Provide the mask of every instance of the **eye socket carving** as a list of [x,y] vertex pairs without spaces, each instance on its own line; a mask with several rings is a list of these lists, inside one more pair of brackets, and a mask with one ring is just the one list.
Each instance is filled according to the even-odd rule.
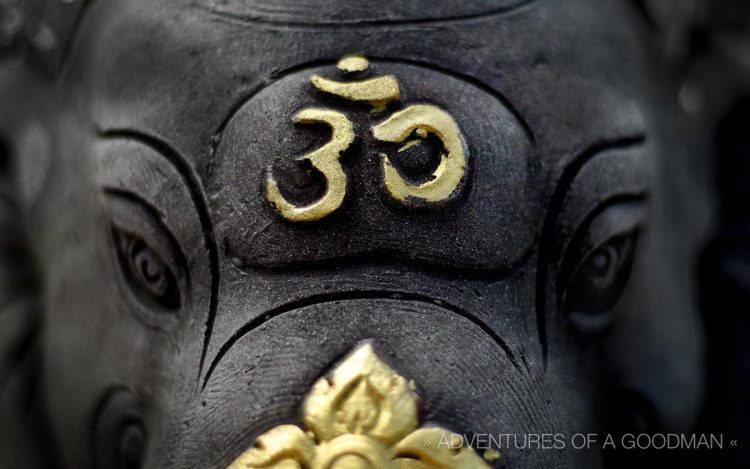
[[611,320],[611,312],[620,299],[627,285],[635,255],[638,238],[644,216],[644,204],[641,199],[610,204],[595,212],[574,236],[564,257],[558,274],[558,297],[564,316],[569,318],[582,332],[593,332],[603,329]]
[[563,310],[570,312],[598,313],[609,310],[614,306],[621,295],[629,276],[632,264],[634,250],[637,240],[637,231],[610,239],[587,255],[577,267],[566,289]]
[[150,325],[161,328],[167,326],[163,319],[172,318],[185,304],[189,297],[190,277],[184,255],[172,233],[164,223],[158,210],[134,194],[118,191],[108,190],[105,198],[111,218],[112,241],[122,284],[138,317]]
[[169,310],[174,310],[180,308],[181,302],[178,284],[174,273],[165,260],[161,257],[157,251],[140,238],[113,227],[113,233],[121,269],[129,285],[141,301],[150,306],[156,306]]

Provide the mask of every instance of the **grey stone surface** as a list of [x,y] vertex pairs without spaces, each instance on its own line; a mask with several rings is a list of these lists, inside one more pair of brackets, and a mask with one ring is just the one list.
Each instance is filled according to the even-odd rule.
[[[651,44],[643,12],[625,0],[429,2],[97,0],[73,3],[53,29],[60,46],[51,54],[30,46],[27,64],[12,55],[0,70],[0,129],[16,162],[7,172],[8,212],[1,206],[0,309],[0,413],[9,424],[0,426],[0,467],[225,467],[261,433],[279,424],[300,422],[300,406],[310,386],[362,340],[370,340],[395,370],[417,383],[423,420],[466,434],[587,433],[613,431],[690,431],[699,415],[704,391],[705,344],[694,276],[696,253],[708,224],[707,183],[700,158],[705,136],[689,132],[677,108],[676,87]],[[461,130],[469,164],[459,197],[435,206],[394,202],[383,188],[380,152],[393,156],[397,148],[374,141],[369,129],[395,111],[413,103],[432,103],[451,113]],[[284,193],[305,204],[325,187],[316,173],[292,161],[329,139],[326,127],[294,125],[292,114],[311,105],[342,111],[353,122],[357,141],[342,158],[348,182],[345,203],[333,215],[312,223],[292,223],[282,219],[264,197],[266,175],[278,173]],[[371,58],[370,76],[392,74],[400,81],[403,97],[381,114],[316,91],[308,80],[313,73],[337,79],[336,59],[354,52]],[[606,458],[599,450],[577,451],[504,449],[495,467],[601,467]],[[440,155],[433,147],[416,166],[401,169],[428,176]]]

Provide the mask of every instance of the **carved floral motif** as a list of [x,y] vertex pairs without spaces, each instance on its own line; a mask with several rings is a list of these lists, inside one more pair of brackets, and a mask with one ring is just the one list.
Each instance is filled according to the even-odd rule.
[[357,349],[333,371],[330,381],[324,377],[316,382],[304,405],[305,429],[292,425],[281,425],[259,436],[253,446],[238,457],[227,469],[253,469],[258,468],[281,469],[425,469],[431,468],[460,469],[489,469],[488,465],[470,448],[456,441],[446,444],[452,433],[439,427],[418,427],[418,399],[414,384],[398,374],[378,358],[371,344],[364,344]]

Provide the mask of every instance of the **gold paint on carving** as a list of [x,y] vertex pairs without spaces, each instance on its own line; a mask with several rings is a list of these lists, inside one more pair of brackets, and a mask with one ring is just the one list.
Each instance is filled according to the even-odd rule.
[[486,461],[491,462],[495,462],[499,460],[501,456],[500,452],[497,450],[493,449],[489,448],[491,449],[486,449],[483,454],[483,457]]
[[361,55],[356,54],[354,55],[348,55],[343,57],[338,61],[337,66],[338,70],[343,74],[349,74],[362,72],[366,71],[369,67],[369,62],[367,58]]
[[436,427],[418,428],[417,396],[413,382],[408,381],[379,359],[370,343],[357,349],[333,371],[330,379],[323,378],[316,382],[304,405],[304,420],[307,431],[293,425],[281,425],[261,435],[252,447],[239,456],[227,469],[457,469],[486,469],[490,468],[463,440],[455,444],[449,431]]
[[[422,139],[429,133],[439,137],[447,153],[441,155],[441,160],[429,181],[419,185],[413,185],[405,181],[383,153],[383,165],[385,185],[391,196],[400,201],[404,201],[411,197],[431,202],[446,200],[457,188],[465,176],[466,160],[458,126],[450,114],[436,106],[427,104],[418,104],[410,106],[394,114],[372,129],[373,135],[377,140],[394,143],[402,143],[413,133]],[[402,151],[420,141],[409,141],[398,150]]]
[[308,108],[301,111],[295,116],[295,122],[303,124],[312,124],[323,123],[329,125],[333,131],[330,141],[323,146],[312,152],[300,158],[311,161],[312,166],[324,176],[327,186],[325,194],[317,201],[309,205],[300,207],[288,202],[281,193],[275,180],[269,175],[267,181],[267,197],[285,219],[295,222],[316,221],[330,214],[340,207],[344,199],[346,191],[346,176],[340,163],[339,159],[342,153],[354,142],[355,136],[351,121],[342,113],[327,109]]
[[[383,170],[385,187],[394,199],[402,201],[412,198],[430,202],[439,202],[448,198],[456,191],[466,174],[466,158],[459,128],[451,115],[439,107],[428,104],[415,104],[395,113],[372,129],[373,137],[379,141],[402,144],[398,153],[421,143],[432,133],[441,140],[446,153],[440,155],[440,162],[428,181],[421,184],[412,184],[404,180],[385,154],[383,154]],[[313,204],[301,207],[288,202],[280,192],[276,182],[270,174],[267,180],[267,197],[285,219],[295,222],[317,221],[330,214],[340,207],[346,194],[346,176],[339,161],[340,156],[353,142],[355,137],[351,121],[342,113],[327,109],[308,108],[303,110],[294,117],[297,123],[326,123],[334,130],[331,140],[324,146],[304,156],[325,178],[327,186],[325,195]],[[397,79],[391,75],[376,77],[359,81],[341,82],[314,75],[309,79],[316,89],[356,102],[367,102],[373,106],[372,113],[382,112],[389,103],[400,100],[400,87]],[[370,62],[362,55],[349,55],[341,58],[338,63],[339,71],[345,74],[366,71]]]
[[394,76],[386,75],[359,81],[345,82],[341,82],[322,77],[314,74],[311,78],[311,84],[321,91],[335,95],[350,101],[361,102],[367,102],[373,106],[373,111],[380,112],[391,102],[400,100],[400,89],[398,81]]

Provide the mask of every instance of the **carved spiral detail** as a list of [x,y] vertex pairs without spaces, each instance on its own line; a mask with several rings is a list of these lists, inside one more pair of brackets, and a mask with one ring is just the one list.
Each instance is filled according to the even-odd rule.
[[319,447],[314,469],[376,469],[389,467],[389,453],[385,447],[374,439],[361,435],[343,435],[326,444]]

